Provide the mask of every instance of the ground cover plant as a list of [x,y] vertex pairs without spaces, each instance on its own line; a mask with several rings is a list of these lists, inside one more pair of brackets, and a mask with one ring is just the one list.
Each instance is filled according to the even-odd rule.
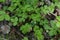
[[60,40],[60,0],[0,0],[0,40]]

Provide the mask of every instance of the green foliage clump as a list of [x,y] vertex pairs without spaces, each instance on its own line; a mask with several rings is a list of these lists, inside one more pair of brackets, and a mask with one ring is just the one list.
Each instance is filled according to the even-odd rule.
[[43,31],[41,28],[40,30],[38,26],[35,26],[34,29],[34,34],[37,38],[37,40],[44,40],[44,37],[42,33]]
[[35,21],[39,22],[40,20],[40,14],[33,14],[29,17],[34,21]]
[[10,20],[10,16],[3,11],[0,11],[0,21],[6,20],[9,21]]
[[27,34],[26,33],[31,31],[32,30],[32,26],[30,24],[26,23],[25,25],[21,26],[20,30],[21,30],[23,34]]
[[16,26],[18,22],[18,18],[16,17],[11,17],[11,22],[12,22],[14,26]]
[[[5,2],[6,0],[0,0],[0,1],[2,4],[0,4],[0,6],[2,6],[2,8],[0,8],[0,22],[5,20],[12,23],[12,28],[14,25],[15,27],[19,27],[19,29],[18,30],[21,31],[25,35],[25,34],[29,34],[31,31],[33,31],[34,35],[36,37],[37,40],[44,40],[44,38],[46,38],[45,35],[43,35],[44,31],[48,34],[49,37],[52,37],[58,34],[60,34],[60,30],[59,29],[60,29],[60,16],[54,16],[57,17],[54,20],[47,20],[47,18],[45,17],[48,14],[50,15],[50,12],[51,14],[54,14],[55,7],[57,6],[58,8],[60,8],[60,3],[59,0],[52,0],[50,1],[51,2],[50,5],[47,5],[46,2],[45,2],[46,0],[10,0],[10,2],[7,3],[6,5],[6,2]],[[28,38],[27,37],[25,37],[22,40],[28,40]],[[52,17],[50,16],[47,17],[50,19],[50,17],[52,18],[53,16]],[[6,10],[10,11],[7,13]],[[2,4],[4,4],[2,5]],[[20,25],[18,26],[18,25]],[[59,32],[57,33],[57,32]],[[48,1],[48,0],[47,0]]]

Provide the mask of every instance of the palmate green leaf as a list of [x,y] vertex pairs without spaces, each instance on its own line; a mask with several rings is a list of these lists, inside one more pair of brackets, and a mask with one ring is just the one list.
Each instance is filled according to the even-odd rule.
[[25,18],[19,18],[19,22],[24,22],[25,20]]
[[12,17],[11,19],[11,23],[12,22],[14,26],[16,26],[18,22],[18,18],[16,17]]
[[34,32],[35,37],[37,37],[37,40],[44,40],[44,38],[42,34],[43,30],[40,28],[38,27],[40,26],[35,25],[33,30]]
[[11,22],[14,22],[14,19],[11,18]]
[[4,16],[0,16],[0,21],[3,21],[4,20]]
[[36,30],[35,33],[36,38],[37,36],[37,40],[44,40],[44,38],[41,31],[40,30]]
[[[47,8],[50,13],[52,13],[54,10],[55,5],[52,3],[51,4],[48,8],[47,6]],[[54,6],[53,7],[53,5],[54,5]]]
[[50,22],[46,19],[44,19],[43,24],[48,24]]
[[29,38],[25,37],[21,40],[29,40],[27,39]]
[[10,20],[10,16],[9,15],[4,12],[6,11],[0,11],[0,21],[4,20],[4,19],[8,21]]
[[21,16],[23,18],[27,18],[29,16],[25,13],[22,13]]
[[16,20],[14,21],[18,21],[18,17],[13,18]]
[[31,0],[25,0],[25,2],[24,0],[25,4],[27,4],[31,5],[36,6],[38,2],[38,0],[33,0],[35,1]]
[[15,9],[18,4],[16,3],[13,4],[12,2],[11,6],[8,7],[8,10],[12,11],[11,12]]
[[12,12],[14,9],[14,7],[9,7],[8,10],[10,10]]
[[21,17],[22,13],[20,12],[22,12],[21,8],[17,8],[15,11],[15,15],[19,17]]
[[21,26],[20,30],[21,30],[23,34],[27,34],[26,33],[31,31],[32,30],[32,26],[30,24],[26,23],[26,24]]
[[45,30],[50,30],[51,28],[48,24],[44,24],[43,26]]
[[49,32],[49,36],[53,36],[57,34],[57,31],[52,28]]
[[20,14],[19,22],[24,22],[25,20],[28,16],[26,13],[21,13],[23,14]]
[[31,6],[32,4],[35,8],[37,6],[38,0],[33,0],[35,1],[31,0]]
[[46,4],[43,8],[45,10],[42,10],[45,14],[49,12],[48,7]]
[[35,25],[34,27],[34,31],[39,30],[39,26]]
[[23,12],[32,11],[33,9],[34,8],[30,6],[32,5],[26,5],[21,8]]
[[0,13],[0,15],[5,15],[6,14],[5,11],[1,10]]
[[42,34],[38,31],[37,32],[39,33],[36,34],[37,40],[43,40],[44,38]]
[[14,21],[14,19],[11,19],[12,25],[15,26],[17,25],[17,21]]
[[41,9],[41,13],[44,12],[42,13],[47,14],[49,11],[47,5],[45,5],[46,6],[39,8]]
[[10,16],[7,14],[4,16],[5,20],[10,21]]
[[57,28],[56,23],[56,21],[52,20],[50,22],[52,28],[55,29]]
[[57,20],[56,25],[59,29],[60,27],[60,16],[57,16],[56,18]]
[[19,22],[13,22],[13,26],[16,26],[18,23]]
[[16,17],[12,17],[11,20],[11,22],[17,22],[18,20],[18,18]]
[[[45,15],[46,14],[50,12],[51,14],[54,10],[55,5],[52,3],[51,4],[49,7],[47,5],[43,5],[45,6],[40,8],[41,9],[41,13],[42,11]],[[54,6],[53,7],[53,5],[54,5]]]
[[0,11],[0,21],[3,21],[4,20],[5,12],[6,11]]
[[12,11],[11,12],[17,7],[13,5],[13,6],[8,7],[8,10]]
[[43,19],[42,21],[41,19],[39,24],[42,25],[44,24]]
[[40,19],[40,14],[32,14],[30,17],[30,19],[33,19],[33,21],[38,21],[39,23]]
[[40,8],[34,8],[34,11],[38,14],[40,14],[41,13]]
[[3,9],[3,10],[7,10],[8,6],[4,6]]

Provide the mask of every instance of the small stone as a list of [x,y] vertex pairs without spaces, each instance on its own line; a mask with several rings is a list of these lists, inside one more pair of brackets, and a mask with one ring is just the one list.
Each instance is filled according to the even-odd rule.
[[1,28],[2,33],[4,34],[8,34],[10,31],[10,26],[6,25],[2,25]]
[[50,0],[44,0],[44,2],[48,5],[52,4],[51,3]]

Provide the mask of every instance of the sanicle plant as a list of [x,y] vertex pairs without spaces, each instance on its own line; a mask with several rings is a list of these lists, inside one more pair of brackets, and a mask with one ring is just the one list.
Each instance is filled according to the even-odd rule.
[[10,20],[10,16],[9,15],[4,12],[6,11],[0,11],[0,21],[6,20],[9,21]]
[[25,34],[28,32],[30,32],[32,30],[32,26],[29,24],[27,23],[21,27],[20,30],[22,30],[22,33]]
[[[59,28],[60,30],[60,1],[58,0],[0,0],[0,27],[1,25],[0,29],[3,30],[3,34],[7,32],[5,30],[9,29],[4,25],[6,25],[10,28],[8,34],[9,35],[13,34],[14,36],[14,38],[9,40],[52,40],[50,39],[55,40],[55,38],[57,35],[60,35],[60,31]],[[60,36],[57,38],[56,39],[56,40],[60,40],[59,39]],[[30,35],[34,34],[33,35],[33,36]],[[10,36],[9,38],[11,38]]]

